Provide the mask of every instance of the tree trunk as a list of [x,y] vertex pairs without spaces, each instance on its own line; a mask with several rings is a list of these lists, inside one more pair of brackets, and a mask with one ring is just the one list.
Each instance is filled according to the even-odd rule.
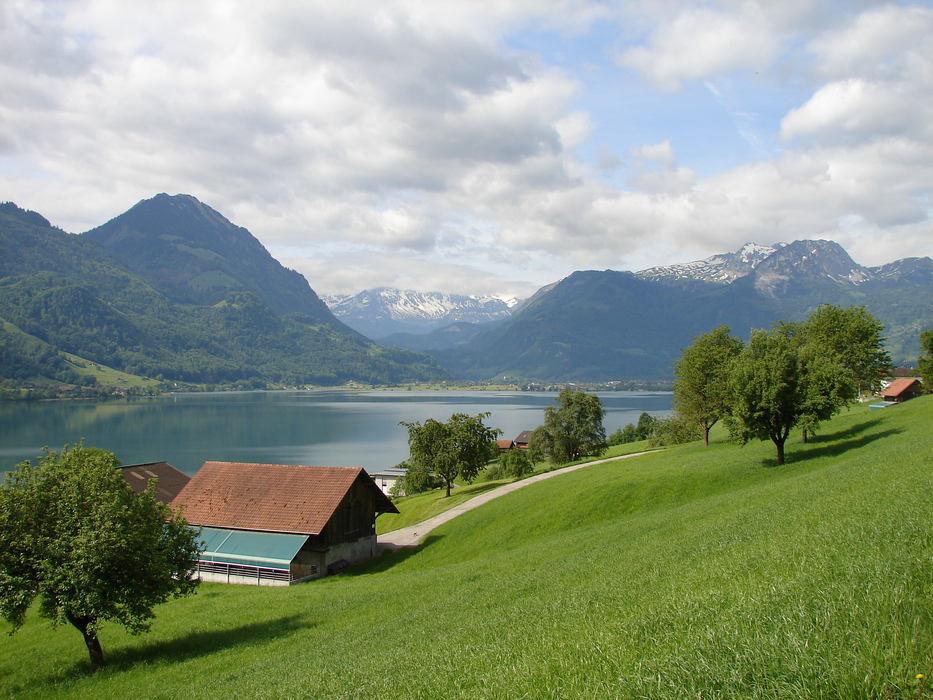
[[784,454],[784,440],[783,439],[779,440],[773,440],[776,447],[776,451],[777,463],[779,466],[784,465],[785,461]]
[[803,429],[802,434],[802,443],[806,444],[808,441],[808,431],[805,429]]
[[706,425],[704,425],[704,444],[705,446],[709,446],[709,438],[710,426]]
[[84,617],[77,617],[69,613],[65,614],[70,623],[81,632],[84,638],[89,654],[91,666],[91,672],[95,673],[104,666],[104,659],[102,649],[96,633],[91,626],[93,619]]
[[451,481],[447,479],[445,479],[446,488],[446,492],[445,497],[449,497],[450,496],[451,488]]

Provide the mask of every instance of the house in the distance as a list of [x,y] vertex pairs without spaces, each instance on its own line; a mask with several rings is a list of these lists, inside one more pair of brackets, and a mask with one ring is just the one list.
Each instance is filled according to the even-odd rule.
[[375,520],[378,513],[398,511],[365,470],[359,468],[213,462],[206,462],[173,501],[191,525],[200,526],[204,549],[199,557],[198,570],[201,580],[262,585],[287,585],[339,572],[350,565],[373,557],[377,552]]
[[384,493],[388,494],[399,480],[405,476],[407,469],[399,467],[391,467],[369,474]]
[[923,394],[923,387],[919,379],[906,377],[895,379],[886,386],[880,393],[881,399],[886,402],[898,403]]
[[168,504],[175,498],[189,481],[190,477],[164,461],[123,466],[118,467],[124,478],[130,485],[136,493],[142,493],[146,488],[150,480],[156,480],[156,500]]
[[514,441],[515,446],[521,449],[527,449],[529,444],[532,432],[531,430],[523,430],[517,436]]

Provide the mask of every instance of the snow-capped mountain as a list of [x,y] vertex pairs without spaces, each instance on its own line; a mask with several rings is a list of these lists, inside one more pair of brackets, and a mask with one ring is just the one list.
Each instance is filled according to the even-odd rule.
[[734,253],[714,255],[704,260],[674,265],[655,267],[635,273],[639,279],[667,283],[696,281],[728,284],[750,276],[758,293],[768,297],[784,296],[797,287],[828,280],[835,282],[856,285],[906,278],[929,279],[933,274],[933,262],[928,258],[909,258],[877,267],[867,267],[857,264],[839,244],[826,240],[799,240],[790,244],[780,243],[769,245],[747,243]]
[[363,291],[355,295],[333,295],[321,297],[330,309],[341,321],[369,338],[378,339],[396,333],[422,334],[457,322],[484,323],[509,317],[522,301],[515,299],[504,299],[492,296],[473,296],[405,290],[384,287]]
[[747,243],[734,253],[717,254],[703,260],[667,266],[660,266],[637,272],[636,276],[641,279],[657,281],[692,279],[707,282],[731,283],[736,279],[746,276],[764,260],[787,244],[781,243],[766,245]]

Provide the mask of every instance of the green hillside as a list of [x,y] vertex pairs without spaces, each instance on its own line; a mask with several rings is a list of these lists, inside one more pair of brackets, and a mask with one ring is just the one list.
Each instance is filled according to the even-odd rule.
[[[70,382],[69,368],[64,366],[69,354],[125,373],[177,382],[265,388],[269,384],[297,386],[307,384],[338,385],[353,381],[372,385],[448,379],[448,375],[427,355],[378,346],[345,326],[330,313],[301,276],[279,265],[251,234],[190,197],[160,196],[146,201],[92,233],[78,236],[54,228],[40,215],[5,202],[0,206],[0,313],[0,351],[0,381],[15,387],[47,381]],[[11,326],[45,344],[41,349],[9,330]],[[139,211],[150,214],[150,226],[140,229]],[[191,246],[181,236],[188,222]]]
[[876,412],[858,406],[833,420],[809,444],[788,443],[788,465],[775,468],[770,443],[736,447],[719,434],[708,449],[698,444],[575,471],[506,495],[435,530],[419,550],[388,555],[339,577],[285,589],[204,585],[196,596],[162,606],[150,634],[135,638],[110,625],[100,635],[111,666],[96,677],[86,677],[86,649],[73,629],[52,630],[34,614],[15,636],[0,635],[0,690],[14,697],[101,698],[929,698],[933,662],[933,430],[933,396]]

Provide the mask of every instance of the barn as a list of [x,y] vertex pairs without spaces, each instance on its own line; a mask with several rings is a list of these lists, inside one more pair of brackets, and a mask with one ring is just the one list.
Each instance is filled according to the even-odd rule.
[[214,462],[206,462],[171,503],[173,507],[181,506],[183,515],[192,526],[200,526],[204,547],[198,563],[199,576],[205,581],[267,585],[288,585],[338,572],[350,565],[370,558],[376,554],[375,518],[381,512],[399,512],[363,468]]

